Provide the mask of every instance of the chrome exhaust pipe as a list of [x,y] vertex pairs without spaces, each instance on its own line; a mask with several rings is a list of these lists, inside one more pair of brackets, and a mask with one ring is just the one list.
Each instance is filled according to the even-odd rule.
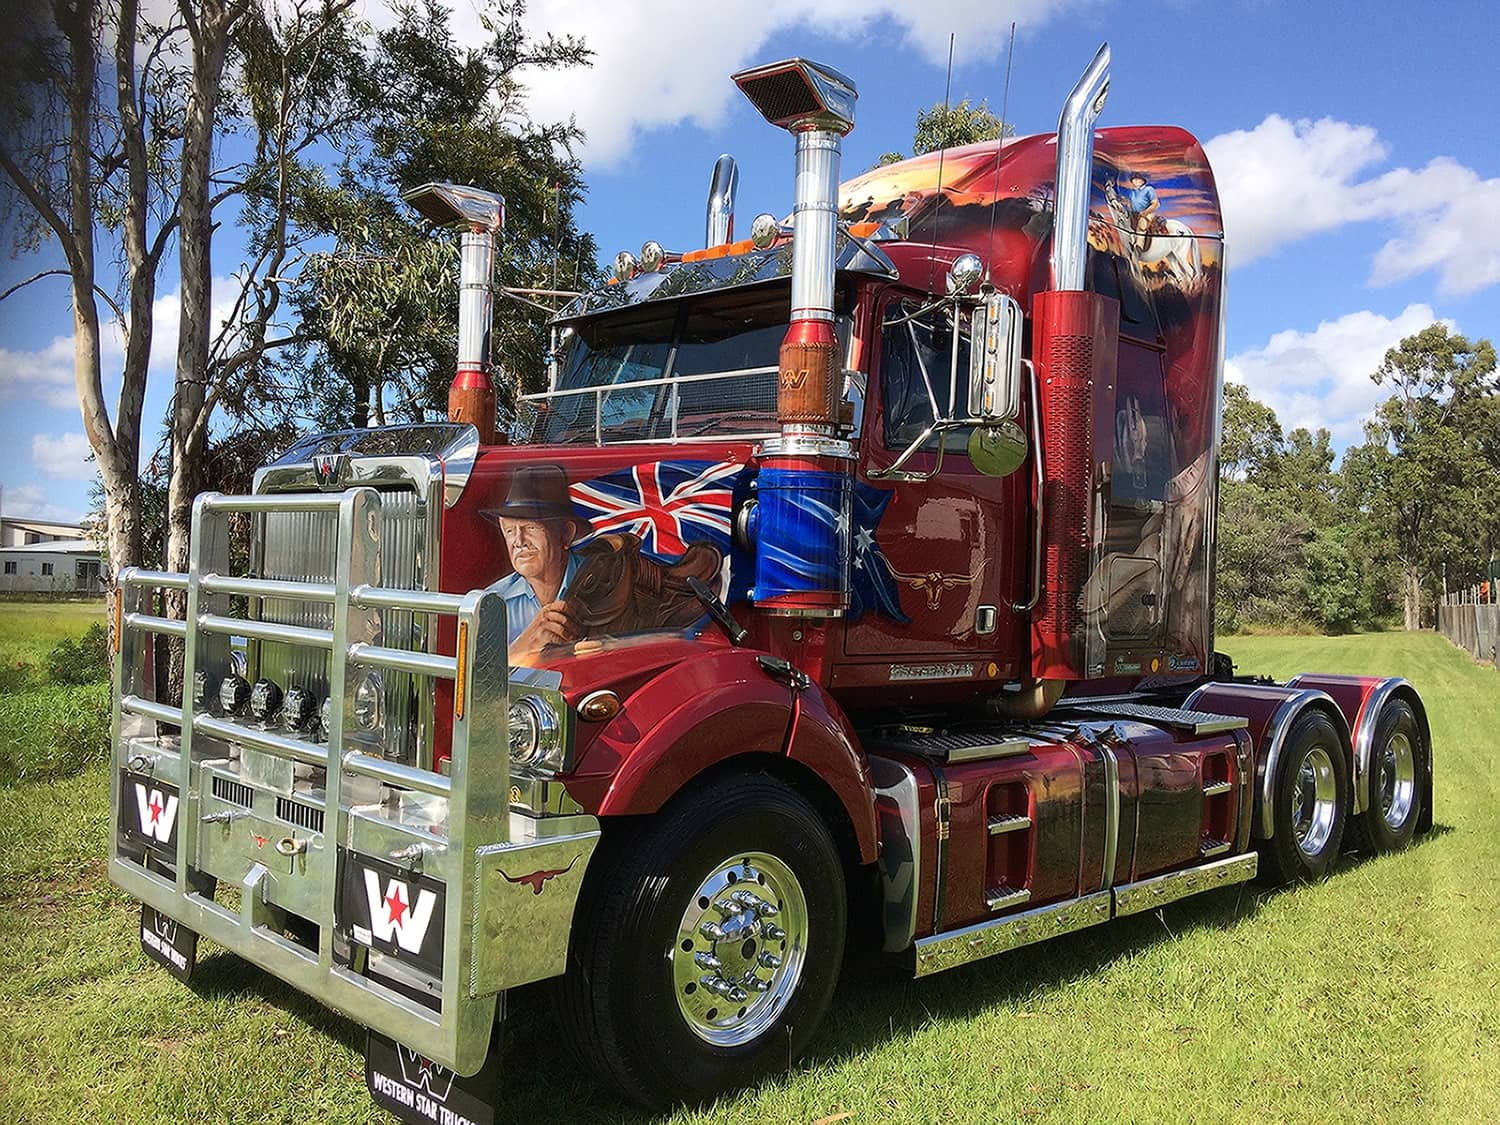
[[716,158],[708,192],[705,239],[705,247],[709,248],[733,241],[735,200],[738,182],[737,163],[732,155],[725,153]]
[[1062,291],[1082,291],[1085,287],[1086,274],[1088,213],[1091,199],[1094,145],[1094,125],[1106,101],[1109,85],[1110,48],[1104,43],[1067,98],[1060,116],[1057,134],[1056,192],[1050,263],[1052,289]]

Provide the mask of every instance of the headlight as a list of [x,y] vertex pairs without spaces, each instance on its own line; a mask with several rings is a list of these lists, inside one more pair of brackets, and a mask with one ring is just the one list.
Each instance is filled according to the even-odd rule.
[[242,715],[251,698],[251,686],[241,675],[232,674],[225,677],[219,688],[219,700],[221,708],[229,715]]
[[282,690],[273,680],[263,678],[257,681],[252,690],[250,698],[250,710],[255,719],[261,722],[268,722],[275,717],[282,704]]
[[383,678],[377,670],[364,674],[355,688],[353,714],[357,726],[364,730],[375,730],[381,723],[381,708],[383,693]]
[[544,699],[535,695],[524,695],[510,705],[508,722],[510,751],[513,764],[555,770],[561,767],[563,754],[562,725],[557,711]]
[[304,730],[310,723],[317,710],[317,701],[311,692],[300,686],[293,686],[287,690],[283,705],[283,724],[290,731]]

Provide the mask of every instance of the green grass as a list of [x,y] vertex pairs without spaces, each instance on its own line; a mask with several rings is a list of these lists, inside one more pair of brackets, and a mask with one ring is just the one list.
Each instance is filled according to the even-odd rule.
[[[1241,637],[1225,641],[1242,670],[1285,676],[1300,670],[1400,673],[1413,681],[1429,704],[1437,751],[1437,830],[1406,853],[1345,864],[1325,884],[1274,893],[1252,886],[1228,889],[918,982],[851,967],[808,1059],[761,1086],[667,1118],[670,1122],[812,1122],[844,1113],[846,1122],[1041,1120],[1427,1121],[1500,1119],[1500,906],[1497,784],[1500,672],[1474,663],[1434,634],[1338,637]],[[97,764],[73,780],[13,788],[0,821],[0,1090],[0,1121],[382,1121],[363,1088],[360,1032],[249,966],[209,948],[191,990],[147,963],[136,941],[137,908],[103,880],[107,773]],[[500,1121],[639,1120],[581,1079],[568,1062],[544,989],[515,996],[509,1017]]]
[[21,782],[73,776],[87,764],[108,754],[109,689],[107,683],[59,684],[50,681],[47,658],[61,642],[75,642],[91,625],[104,623],[104,608],[100,602],[0,602],[0,787]]
[[46,656],[59,641],[78,638],[90,624],[106,620],[103,601],[82,602],[0,602],[0,696],[46,685]]

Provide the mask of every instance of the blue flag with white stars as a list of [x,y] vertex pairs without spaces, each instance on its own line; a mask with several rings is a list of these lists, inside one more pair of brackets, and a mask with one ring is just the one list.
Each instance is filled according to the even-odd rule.
[[893,495],[892,491],[878,488],[856,481],[853,493],[854,532],[850,576],[850,604],[847,620],[856,621],[868,610],[903,624],[909,623],[910,618],[901,611],[897,584],[875,538],[875,531]]

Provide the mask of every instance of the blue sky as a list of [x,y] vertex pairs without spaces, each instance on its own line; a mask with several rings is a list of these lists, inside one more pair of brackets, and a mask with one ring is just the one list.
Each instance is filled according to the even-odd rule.
[[[584,155],[589,193],[581,223],[596,234],[604,260],[651,237],[676,250],[701,244],[704,200],[713,159],[726,150],[740,161],[740,229],[757,211],[787,212],[791,188],[791,142],[760,119],[727,80],[734,69],[794,53],[829,62],[855,79],[860,91],[857,126],[845,143],[845,179],[867,169],[881,152],[910,145],[915,111],[943,98],[949,33],[957,33],[952,98],[985,99],[1000,112],[1010,22],[1018,24],[1008,115],[1020,134],[1052,130],[1064,95],[1101,41],[1109,40],[1114,57],[1110,98],[1100,124],[1181,124],[1206,142],[1225,205],[1229,272],[1228,372],[1277,409],[1285,425],[1328,425],[1338,446],[1359,438],[1361,421],[1380,394],[1368,378],[1386,348],[1437,318],[1472,336],[1496,337],[1500,290],[1500,128],[1495,113],[1493,53],[1500,21],[1493,3],[1443,4],[1180,0],[1146,3],[835,0],[685,3],[662,0],[533,0],[527,19],[534,27],[583,35],[598,54],[591,71],[540,77],[532,84],[531,109],[539,119],[574,113],[590,136]],[[76,517],[85,510],[92,473],[71,381],[71,316],[64,279],[48,279],[0,303],[0,483],[5,513]],[[159,288],[156,355],[145,426],[148,446],[158,431],[175,343],[175,278]],[[57,262],[54,249],[0,264],[0,289]],[[216,250],[215,274],[232,272],[238,252],[228,227]],[[477,33],[478,17],[469,0],[452,0],[457,27]],[[377,24],[390,18],[380,3],[365,0],[364,15]]]

